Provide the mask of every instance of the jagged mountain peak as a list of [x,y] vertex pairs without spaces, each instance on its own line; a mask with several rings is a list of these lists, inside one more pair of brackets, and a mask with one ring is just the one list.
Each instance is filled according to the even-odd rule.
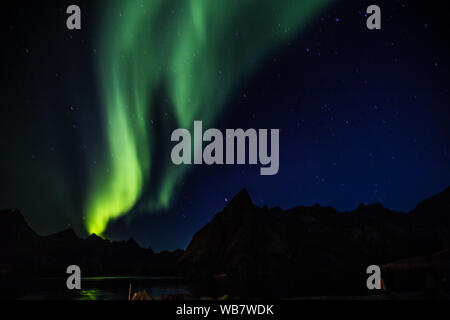
[[3,219],[13,219],[19,222],[21,221],[25,222],[23,214],[18,210],[16,209],[7,209],[5,210],[0,210],[0,218]]
[[0,239],[4,238],[13,237],[17,241],[27,239],[33,239],[37,237],[37,235],[27,224],[23,215],[19,210],[15,209],[10,209],[6,210],[0,210]]
[[106,240],[94,233],[90,235],[87,239],[87,240],[92,241],[96,241],[100,242],[100,241],[102,242]]
[[47,239],[54,240],[56,239],[61,240],[80,240],[80,239],[72,228],[70,228],[50,235],[46,237]]
[[378,203],[375,203],[367,205],[363,203],[360,203],[357,208],[356,211],[357,212],[366,212],[364,211],[373,212],[379,212],[387,210],[381,203],[377,202]]
[[131,237],[126,241],[126,245],[134,247],[136,247],[140,248],[140,247],[136,241],[133,237]]
[[434,209],[447,210],[450,214],[450,186],[444,190],[419,203],[416,207],[412,212],[416,212],[429,211]]
[[246,206],[251,206],[254,204],[253,203],[247,189],[244,188],[231,200],[227,206],[228,207],[233,207],[237,206],[241,207]]

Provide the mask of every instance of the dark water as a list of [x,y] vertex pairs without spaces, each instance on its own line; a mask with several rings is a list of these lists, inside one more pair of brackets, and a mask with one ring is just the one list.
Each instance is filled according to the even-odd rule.
[[82,279],[82,290],[68,290],[66,286],[66,278],[12,279],[0,279],[0,300],[10,299],[15,300],[128,300],[130,283],[132,294],[145,289],[152,299],[159,297],[165,298],[169,295],[188,294],[194,298],[209,297],[216,299],[225,295],[235,298],[252,298],[284,299],[313,296],[313,297],[327,295],[338,296],[361,294],[354,290],[345,291],[346,287],[342,286],[335,290],[324,292],[308,286],[306,282],[300,283],[290,280],[267,279],[245,283],[211,279],[203,282],[190,282],[181,278],[153,277],[93,277]]
[[129,291],[130,283],[133,293],[145,289],[152,298],[176,294],[192,294],[191,288],[184,280],[179,278],[135,277],[95,277],[91,278],[82,278],[82,290],[68,290],[66,286],[66,279],[44,278],[40,279],[20,280],[0,280],[0,299],[29,300],[127,300]]
[[216,299],[225,295],[236,298],[283,298],[300,296],[298,286],[288,287],[291,283],[283,284],[277,281],[262,281],[246,284],[214,279],[200,282],[189,282],[182,278],[154,277],[91,277],[82,279],[82,290],[68,290],[66,286],[66,278],[12,279],[0,279],[0,299],[25,300],[127,300],[130,286],[132,294],[145,289],[151,298],[161,297],[165,299],[168,295],[187,294],[195,298],[208,297]]

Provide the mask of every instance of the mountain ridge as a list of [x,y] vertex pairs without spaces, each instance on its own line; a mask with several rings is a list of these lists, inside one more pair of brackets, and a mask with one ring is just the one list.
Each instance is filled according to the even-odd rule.
[[0,210],[0,276],[14,277],[26,275],[27,277],[60,276],[64,277],[66,269],[69,265],[75,264],[80,266],[85,276],[152,275],[172,275],[176,273],[175,264],[183,251],[179,250],[162,254],[155,254],[151,248],[141,248],[132,237],[125,241],[111,241],[93,234],[84,239],[79,237],[73,229],[68,229],[45,236],[40,236],[28,226],[23,215],[17,210]]
[[243,285],[253,281],[289,279],[290,286],[299,286],[305,290],[316,290],[317,294],[338,292],[344,286],[354,293],[365,289],[365,268],[373,263],[385,266],[392,265],[393,261],[406,261],[412,257],[426,256],[450,248],[450,187],[441,192],[422,201],[411,212],[398,212],[385,208],[382,204],[360,205],[352,212],[340,212],[332,207],[313,206],[309,207],[299,206],[286,210],[256,206],[247,190],[243,189],[202,228],[195,233],[187,249],[155,254],[151,248],[141,248],[133,238],[125,241],[110,241],[91,234],[87,239],[79,238],[71,228],[46,236],[40,236],[28,226],[22,214],[16,210],[2,210],[0,214],[0,276],[65,276],[65,268],[72,264],[79,264],[85,275],[115,276],[122,275],[175,275],[193,279],[209,279],[219,276],[236,280]]
[[[226,275],[244,283],[266,279],[295,279],[303,287],[317,288],[318,283],[332,283],[336,291],[339,286],[352,286],[356,290],[365,290],[365,268],[373,263],[381,265],[394,261],[436,252],[450,247],[450,212],[446,199],[450,198],[450,187],[432,197],[419,203],[424,204],[408,212],[397,212],[386,208],[380,204],[360,205],[352,212],[340,212],[333,208],[317,205],[309,207],[296,207],[286,210],[275,208],[259,207],[254,205],[245,189],[235,198],[205,226],[197,232],[179,262],[185,275],[192,278],[207,278]],[[327,288],[332,291],[331,285]]]

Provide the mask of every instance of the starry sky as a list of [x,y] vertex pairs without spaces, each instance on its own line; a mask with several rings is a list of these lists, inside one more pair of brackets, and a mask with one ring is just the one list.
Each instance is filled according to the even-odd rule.
[[[330,205],[341,211],[353,210],[361,203],[381,203],[386,207],[401,211],[411,210],[417,203],[450,185],[449,78],[449,44],[444,34],[449,20],[437,2],[428,8],[419,1],[376,1],[382,11],[382,30],[371,31],[366,28],[365,10],[374,1],[297,1],[225,2],[215,5],[200,1],[173,1],[168,5],[156,0],[142,1],[81,1],[45,1],[24,6],[9,4],[4,7],[1,81],[3,96],[0,121],[0,208],[20,208],[31,226],[42,235],[73,227],[80,236],[95,232],[114,240],[133,237],[143,246],[150,246],[157,251],[185,248],[196,231],[212,219],[236,193],[246,187],[256,204],[288,208],[298,205]],[[276,176],[259,176],[259,165],[175,167],[170,163],[170,132],[179,127],[189,127],[193,120],[204,120],[204,127],[227,128],[280,128],[280,170]],[[82,8],[82,31],[69,31],[66,27],[66,7],[76,3]]]

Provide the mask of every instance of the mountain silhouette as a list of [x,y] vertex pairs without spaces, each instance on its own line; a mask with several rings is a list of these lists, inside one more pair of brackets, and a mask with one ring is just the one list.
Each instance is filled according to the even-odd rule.
[[110,241],[93,234],[85,239],[80,239],[72,229],[65,230],[48,236],[39,236],[28,226],[22,214],[16,210],[5,210],[0,212],[0,276],[15,277],[24,277],[65,276],[66,268],[70,265],[79,265],[84,276],[157,275],[176,275],[176,262],[182,254],[181,250],[156,255],[151,248],[141,248],[132,237],[126,241]]
[[[75,264],[81,267],[84,276],[98,276],[143,275],[149,276],[182,275],[193,280],[227,279],[248,288],[270,282],[269,290],[277,290],[276,285],[286,283],[298,293],[298,288],[309,294],[366,293],[366,268],[372,264],[381,265],[388,288],[397,290],[422,288],[424,279],[434,279],[432,283],[441,283],[441,279],[450,279],[449,267],[450,263],[450,188],[421,202],[411,212],[395,212],[378,204],[368,205],[360,204],[353,212],[338,212],[335,208],[316,205],[310,207],[300,206],[288,210],[256,206],[245,188],[240,192],[205,226],[195,234],[186,251],[164,252],[156,254],[149,248],[141,248],[134,239],[113,242],[93,234],[85,239],[80,239],[71,228],[48,236],[40,236],[29,227],[18,210],[0,210],[0,276],[10,277],[26,275],[30,277],[64,276],[67,266]],[[415,288],[408,281],[407,274],[414,274]]]
[[298,207],[288,210],[255,206],[246,190],[241,191],[212,221],[194,235],[193,239],[180,260],[180,265],[187,277],[194,278],[205,278],[225,275],[244,283],[253,281],[286,280],[293,285],[314,290],[321,294],[325,292],[330,294],[340,292],[345,288],[354,292],[367,292],[366,283],[366,267],[374,264],[383,265],[396,260],[433,253],[450,247],[450,187],[442,192],[422,202],[412,212],[396,212],[385,208],[380,204],[366,205],[362,204],[352,212],[339,212],[333,208],[317,205],[310,207]]

